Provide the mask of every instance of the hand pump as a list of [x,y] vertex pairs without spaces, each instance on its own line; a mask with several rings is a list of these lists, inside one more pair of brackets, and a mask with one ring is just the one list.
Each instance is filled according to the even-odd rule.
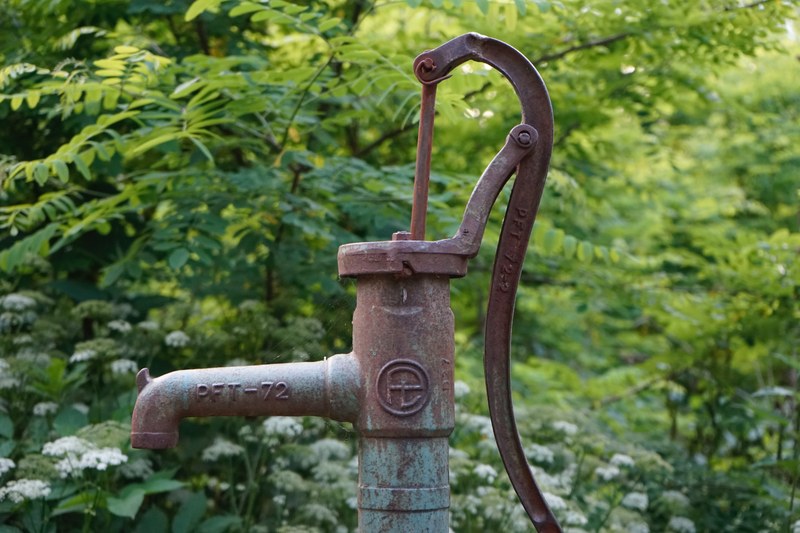
[[[545,85],[530,62],[514,48],[500,41],[470,32],[422,54],[414,60],[414,72],[423,85],[412,215],[411,232],[396,232],[391,241],[345,244],[338,252],[339,275],[357,278],[357,304],[353,319],[353,350],[318,362],[247,366],[175,371],[153,380],[145,368],[136,376],[139,393],[133,414],[131,440],[134,448],[167,448],[177,446],[179,421],[185,417],[214,416],[313,415],[353,423],[359,438],[358,524],[360,532],[447,532],[449,503],[448,438],[454,427],[454,323],[450,303],[449,278],[466,276],[468,260],[477,255],[489,214],[504,184],[516,173],[496,253],[487,311],[484,362],[490,414],[498,448],[510,479],[533,524],[540,533],[562,531],[533,479],[515,424],[511,397],[509,348],[515,296],[527,247],[543,189],[553,143],[552,111]],[[504,144],[476,184],[455,237],[443,240],[424,241],[436,87],[452,70],[469,59],[487,63],[501,72],[513,85],[522,105],[522,123],[512,128]]]

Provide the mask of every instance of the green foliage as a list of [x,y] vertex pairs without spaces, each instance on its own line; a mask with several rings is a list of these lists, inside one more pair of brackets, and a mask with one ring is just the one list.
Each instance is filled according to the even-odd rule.
[[[553,99],[557,129],[552,166],[517,304],[513,376],[519,422],[529,459],[559,518],[577,531],[690,531],[790,531],[799,520],[796,499],[798,476],[799,213],[800,103],[795,85],[797,44],[786,31],[798,17],[792,2],[596,2],[560,1],[256,2],[233,0],[98,2],[77,9],[71,2],[10,2],[0,6],[0,359],[0,455],[16,465],[1,471],[0,527],[12,530],[197,531],[336,531],[355,528],[352,431],[316,420],[195,420],[185,425],[180,448],[164,455],[130,450],[125,437],[134,395],[133,371],[148,365],[155,376],[179,368],[313,359],[348,350],[352,287],[336,279],[336,248],[346,242],[385,239],[408,224],[419,88],[410,67],[416,54],[468,30],[497,36],[519,48],[539,68]],[[452,440],[453,529],[459,532],[529,529],[511,493],[489,434],[481,390],[480,333],[492,245],[487,244],[452,290],[458,333],[459,423]],[[519,117],[516,97],[498,73],[467,63],[439,87],[428,238],[453,234],[474,181]],[[106,468],[67,468],[51,445],[63,437],[79,437],[82,452],[102,453]],[[39,480],[40,496],[14,501],[9,495],[20,480]],[[485,238],[496,241],[501,214],[493,213]]]

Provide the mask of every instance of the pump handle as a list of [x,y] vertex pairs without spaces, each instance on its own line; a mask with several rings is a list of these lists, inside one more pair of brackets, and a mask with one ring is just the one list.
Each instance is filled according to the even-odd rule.
[[[484,364],[490,414],[498,448],[511,482],[538,533],[553,533],[562,531],[535,481],[523,450],[514,417],[510,383],[510,340],[516,293],[528,244],[545,183],[553,142],[553,120],[551,103],[545,85],[533,65],[518,51],[504,42],[475,33],[467,33],[421,54],[414,60],[414,72],[425,86],[434,84],[446,78],[453,69],[470,59],[488,64],[502,73],[514,87],[522,108],[522,124],[513,129],[505,148],[494,159],[476,187],[470,200],[459,232],[450,241],[461,241],[459,248],[471,250],[470,257],[476,254],[488,215],[500,190],[516,167],[516,176],[503,223],[493,269],[486,319]],[[535,143],[519,159],[499,157],[509,147],[510,140]],[[501,179],[487,183],[493,175]]]

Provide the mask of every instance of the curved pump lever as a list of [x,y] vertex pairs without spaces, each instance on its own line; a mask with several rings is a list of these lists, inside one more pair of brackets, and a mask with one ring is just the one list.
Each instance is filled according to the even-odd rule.
[[[490,414],[498,448],[512,484],[535,527],[541,533],[561,532],[560,527],[535,481],[523,450],[515,421],[510,386],[510,341],[515,298],[528,243],[542,194],[553,144],[553,123],[552,110],[546,87],[534,67],[520,52],[503,42],[470,32],[424,53],[415,58],[414,72],[423,84],[423,96],[412,224],[412,238],[424,240],[424,214],[427,202],[417,198],[426,198],[433,124],[433,97],[436,83],[445,79],[453,69],[470,59],[486,63],[497,69],[510,81],[518,96],[522,107],[522,124],[513,129],[506,144],[490,164],[473,191],[458,232],[452,239],[430,243],[457,249],[469,257],[476,255],[490,211],[501,189],[515,170],[517,175],[510,197],[501,232],[493,269],[485,330],[485,372]],[[413,229],[421,217],[422,235]]]

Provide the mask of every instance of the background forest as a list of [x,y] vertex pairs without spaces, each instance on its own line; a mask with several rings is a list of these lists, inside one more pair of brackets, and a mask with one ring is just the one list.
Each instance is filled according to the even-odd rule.
[[[128,437],[136,370],[147,366],[156,377],[173,369],[314,359],[349,350],[354,285],[336,277],[336,248],[342,243],[384,239],[408,226],[420,88],[410,68],[416,54],[470,30],[508,41],[534,62],[548,86],[555,110],[556,138],[552,165],[518,297],[513,349],[517,418],[530,463],[564,529],[574,532],[800,532],[798,371],[800,367],[800,70],[796,0],[520,0],[342,1],[142,0],[5,0],[0,9],[0,531],[343,532],[355,529],[355,438],[351,427],[317,419],[195,419],[182,423],[180,447],[160,453],[129,449]],[[481,254],[470,264],[470,276],[452,283],[457,335],[457,427],[451,439],[452,529],[457,532],[532,530],[507,481],[491,435],[483,386],[481,324],[501,210],[496,210]],[[428,238],[453,234],[473,184],[520,116],[516,96],[502,77],[472,62],[439,87]]]

